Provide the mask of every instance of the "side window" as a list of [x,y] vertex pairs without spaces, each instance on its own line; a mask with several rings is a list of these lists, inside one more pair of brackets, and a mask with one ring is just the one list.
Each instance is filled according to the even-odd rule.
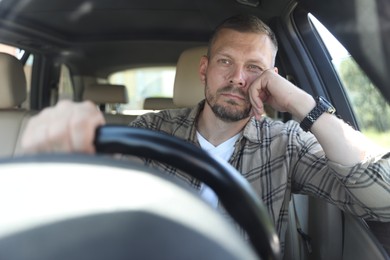
[[321,37],[331,56],[333,65],[344,87],[347,96],[358,123],[360,129],[366,136],[379,145],[385,148],[390,148],[390,108],[389,104],[384,98],[377,88],[360,68],[351,55],[347,51],[327,29],[313,16],[309,15],[309,17]]
[[117,72],[109,76],[109,82],[113,84],[121,84],[126,86],[129,99],[129,103],[125,105],[121,105],[121,109],[118,110],[126,114],[137,114],[142,113],[145,98],[150,97],[166,97],[173,98],[173,89],[176,67],[149,67],[147,68],[141,68],[133,69]]
[[[22,108],[28,109],[30,108],[29,101],[31,81],[32,67],[34,57],[31,53],[24,65],[24,70],[26,78],[27,90],[27,97],[25,101],[22,105]],[[0,52],[2,52],[10,54],[14,56],[19,59],[21,59],[25,51],[16,47],[8,45],[2,44],[0,44]]]

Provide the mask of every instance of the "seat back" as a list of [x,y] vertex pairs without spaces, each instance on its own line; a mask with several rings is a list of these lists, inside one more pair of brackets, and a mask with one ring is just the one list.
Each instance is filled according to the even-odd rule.
[[[104,106],[108,104],[124,104],[128,103],[128,99],[127,90],[124,85],[110,84],[91,84],[84,89],[83,96],[83,100],[89,100],[100,106]],[[116,124],[127,125],[137,117],[136,115],[126,115],[118,113],[112,114],[114,113],[107,113],[103,110],[103,114],[107,123],[110,124]]]
[[204,87],[201,82],[198,74],[201,57],[207,54],[208,46],[200,46],[198,47],[191,48],[182,52],[177,62],[174,84],[174,88],[173,99],[167,98],[147,98],[145,99],[143,108],[147,110],[156,110],[187,107],[192,107],[198,104],[198,102],[204,99]]
[[11,55],[6,53],[0,53],[0,69],[2,76],[0,80],[1,84],[0,89],[0,109],[6,109],[15,108],[22,104],[26,98],[26,78],[24,72],[22,63],[18,59]]
[[0,53],[0,71],[1,75],[0,80],[0,127],[1,131],[0,140],[1,146],[0,153],[0,157],[9,157],[15,155],[20,149],[20,144],[22,133],[30,117],[37,112],[34,112],[19,108],[26,98],[27,92],[26,83],[26,79],[22,64],[18,59],[11,55],[6,53]]
[[128,103],[128,97],[126,88],[124,85],[108,84],[92,84],[87,86],[83,94],[83,100],[89,100],[93,102],[98,105],[105,104],[123,104]]
[[173,102],[173,98],[165,97],[147,97],[149,98],[145,98],[144,102],[143,109],[148,110],[159,110],[176,108],[175,104]]
[[174,104],[178,107],[192,107],[196,105],[200,101],[204,98],[204,87],[202,84],[198,73],[199,69],[200,60],[202,56],[207,54],[207,46],[202,46],[189,49],[184,51],[180,56],[177,63],[175,79],[174,84],[174,95],[173,100]]

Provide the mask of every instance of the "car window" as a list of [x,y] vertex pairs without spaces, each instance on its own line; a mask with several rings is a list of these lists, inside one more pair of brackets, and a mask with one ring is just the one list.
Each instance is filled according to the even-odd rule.
[[[23,104],[22,103],[22,108],[28,109],[30,108],[29,101],[30,92],[31,86],[31,82],[32,68],[33,60],[34,56],[31,54],[24,65],[24,71],[26,76],[27,92],[27,97]],[[4,44],[0,44],[0,52],[11,54],[20,60],[22,57],[25,51],[19,48],[9,45]]]
[[114,84],[121,84],[126,86],[128,94],[129,100],[128,104],[122,105],[120,110],[124,113],[129,114],[133,114],[143,110],[144,99],[148,97],[173,97],[173,88],[176,68],[173,66],[168,67],[157,67],[139,68],[116,72],[109,76],[109,83]]
[[369,138],[376,143],[385,148],[390,148],[390,106],[375,86],[366,75],[348,52],[326,28],[313,16],[309,14],[309,17],[317,31],[321,37],[332,59],[332,63],[339,77],[358,123],[359,129]]

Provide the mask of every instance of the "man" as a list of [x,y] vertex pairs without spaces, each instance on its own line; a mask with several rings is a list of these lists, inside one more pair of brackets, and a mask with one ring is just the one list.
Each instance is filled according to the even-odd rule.
[[[273,32],[257,18],[252,16],[237,16],[226,20],[217,28],[210,42],[208,55],[201,58],[199,70],[200,79],[205,87],[205,100],[193,109],[166,110],[156,114],[146,114],[134,121],[131,126],[149,128],[169,133],[216,153],[237,169],[252,185],[267,207],[283,244],[287,223],[288,205],[292,192],[307,194],[323,198],[354,214],[368,219],[390,221],[390,161],[382,155],[373,153],[372,144],[360,133],[352,128],[334,115],[333,107],[322,98],[316,99],[278,75],[274,63],[277,50],[277,43]],[[94,130],[100,125],[104,124],[104,120],[93,104],[86,102],[75,104],[68,102],[60,102],[56,107],[45,110],[30,122],[26,129],[23,141],[24,150],[29,153],[53,151],[93,153]],[[277,110],[290,112],[296,121],[284,123],[262,117],[265,102]],[[175,173],[198,187],[202,187],[197,181],[176,171],[170,167],[149,161],[169,173]]]

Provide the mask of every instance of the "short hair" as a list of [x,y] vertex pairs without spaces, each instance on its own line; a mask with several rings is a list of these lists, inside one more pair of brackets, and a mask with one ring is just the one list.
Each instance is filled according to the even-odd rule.
[[218,36],[219,32],[223,29],[231,29],[236,31],[245,33],[246,32],[264,34],[268,36],[272,43],[275,49],[275,54],[278,49],[278,43],[275,35],[271,28],[260,19],[256,16],[252,15],[237,15],[228,18],[216,27],[210,39],[208,49],[208,55],[210,58],[210,52],[211,48],[215,41]]

